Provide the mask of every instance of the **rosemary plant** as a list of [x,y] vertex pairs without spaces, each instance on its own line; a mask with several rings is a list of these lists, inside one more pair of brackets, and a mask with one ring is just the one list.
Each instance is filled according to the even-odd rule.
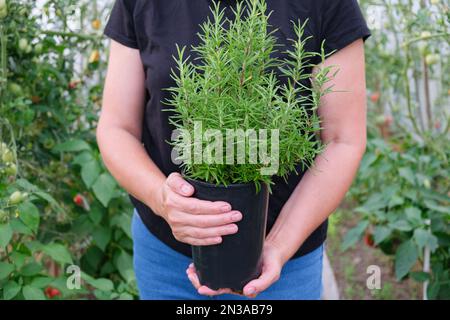
[[[320,55],[322,62],[326,57],[323,48],[320,53],[306,51],[305,46],[310,37],[304,37],[305,22],[292,23],[296,36],[282,60],[273,57],[278,47],[274,32],[270,31],[269,16],[264,0],[238,1],[233,12],[234,19],[226,19],[224,10],[216,2],[212,7],[212,18],[201,25],[200,44],[191,48],[200,61],[195,61],[186,55],[186,47],[178,48],[178,55],[175,59],[177,68],[171,74],[177,85],[168,89],[172,94],[172,98],[166,102],[173,113],[169,119],[180,133],[171,143],[178,153],[178,158],[186,176],[216,184],[227,184],[254,182],[259,189],[260,183],[271,184],[272,174],[286,177],[289,172],[296,171],[297,164],[302,164],[303,168],[310,167],[324,146],[314,137],[320,129],[320,119],[315,112],[323,95],[331,91],[331,86],[324,88],[330,79],[331,67],[323,67],[313,74],[306,70],[312,70],[311,58]],[[277,145],[268,135],[245,135],[248,139],[236,136],[232,144],[232,155],[226,153],[230,150],[228,133],[234,130],[253,130],[257,131],[265,128],[269,133],[278,131]],[[265,157],[258,151],[258,161],[255,162],[254,145],[267,146],[267,150],[276,150],[278,159]],[[218,160],[214,163],[192,159],[204,150],[214,153]],[[278,162],[276,171],[268,174],[263,171],[273,160]],[[276,74],[276,70],[288,80],[282,82]],[[199,131],[203,141],[192,139]],[[244,156],[238,154],[240,146],[245,151]],[[310,79],[313,86],[303,85]],[[210,129],[216,130],[214,134],[208,135]],[[222,145],[218,132],[223,136]],[[211,151],[211,144],[218,147]]]

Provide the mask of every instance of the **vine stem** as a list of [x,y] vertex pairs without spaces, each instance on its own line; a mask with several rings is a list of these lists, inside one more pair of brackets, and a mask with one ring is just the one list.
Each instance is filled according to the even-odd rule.
[[4,23],[0,24],[0,67],[1,71],[0,88],[0,96],[3,96],[3,92],[6,87],[7,81],[7,37],[5,31],[5,29],[3,24]]
[[443,38],[447,38],[450,37],[450,33],[442,32],[443,33],[438,33],[427,36],[422,36],[413,38],[408,41],[403,43],[402,45],[403,47],[407,47],[416,42],[426,40],[443,37]]
[[406,99],[408,112],[408,116],[412,124],[414,129],[418,135],[422,137],[422,134],[417,123],[416,118],[414,114],[412,103],[411,91],[410,88],[408,72],[411,61],[410,53],[409,51],[409,47],[408,45],[405,49],[405,64],[403,72],[404,83],[405,87]]
[[430,92],[429,83],[429,78],[428,65],[426,61],[425,57],[422,58],[423,72],[423,80],[425,96],[425,108],[427,116],[428,128],[430,130],[431,130],[433,121],[432,115],[431,104]]
[[52,36],[59,36],[63,37],[76,38],[84,40],[91,40],[95,41],[100,39],[101,37],[97,35],[77,34],[79,33],[69,32],[64,32],[49,30],[41,30],[41,33]]

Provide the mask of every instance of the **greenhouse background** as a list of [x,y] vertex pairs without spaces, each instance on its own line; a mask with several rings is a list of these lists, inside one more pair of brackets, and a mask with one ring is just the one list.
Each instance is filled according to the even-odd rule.
[[[101,99],[108,54],[108,40],[101,34],[114,1],[78,1],[70,0],[8,1],[0,0],[0,224],[0,299],[136,299],[138,294],[133,271],[130,228],[132,208],[127,196],[104,167],[96,144],[95,129],[101,105]],[[361,0],[360,4],[373,34],[366,43],[368,121],[368,147],[357,177],[344,202],[331,217],[327,242],[326,299],[450,299],[450,190],[449,185],[450,65],[450,9],[447,0]],[[380,281],[370,277],[379,273]]]

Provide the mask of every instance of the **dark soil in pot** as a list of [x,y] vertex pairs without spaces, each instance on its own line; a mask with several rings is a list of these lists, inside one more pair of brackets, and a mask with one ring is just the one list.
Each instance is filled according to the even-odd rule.
[[242,220],[237,223],[239,229],[236,234],[223,236],[223,242],[217,245],[205,246],[193,246],[192,251],[194,263],[201,283],[214,290],[222,288],[230,288],[240,293],[244,286],[250,281],[258,277],[261,272],[261,261],[266,229],[269,193],[267,185],[261,184],[261,190],[257,191],[254,183],[242,184],[234,184],[226,186],[212,184],[190,179],[186,180],[195,187],[195,197],[202,200],[217,201],[225,201],[231,204],[232,208],[241,212],[243,216]]

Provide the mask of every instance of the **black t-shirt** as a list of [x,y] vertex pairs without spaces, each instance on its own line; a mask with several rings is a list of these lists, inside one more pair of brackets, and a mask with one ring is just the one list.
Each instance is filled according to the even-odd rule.
[[[177,55],[176,44],[189,47],[198,44],[199,27],[211,13],[209,7],[213,1],[207,0],[116,0],[109,20],[104,31],[105,35],[126,46],[139,50],[146,77],[145,83],[147,91],[146,105],[144,113],[142,141],[148,154],[164,174],[168,175],[181,169],[171,161],[171,146],[166,142],[170,140],[173,128],[169,125],[167,112],[161,111],[168,107],[161,102],[169,98],[170,92],[164,89],[175,85],[171,77],[171,69],[176,69],[173,57]],[[280,46],[289,46],[289,39],[295,39],[292,21],[308,21],[304,36],[314,36],[307,44],[307,51],[320,52],[321,44],[325,39],[325,51],[330,52],[343,48],[359,38],[367,39],[370,33],[356,0],[267,0],[268,11],[272,11],[269,22],[277,31],[275,35]],[[191,256],[191,249],[189,245],[180,242],[175,239],[168,224],[143,203],[130,195],[131,200],[148,229],[158,238],[173,249],[186,255]],[[303,176],[302,168],[298,166],[298,176],[294,172],[288,176],[287,182],[278,177],[274,177],[274,185],[270,196],[267,232],[271,229],[283,206]],[[303,244],[294,257],[304,255],[314,250],[325,241],[327,229],[327,220],[315,230]],[[225,0],[221,2],[223,6],[230,7],[237,0]]]

